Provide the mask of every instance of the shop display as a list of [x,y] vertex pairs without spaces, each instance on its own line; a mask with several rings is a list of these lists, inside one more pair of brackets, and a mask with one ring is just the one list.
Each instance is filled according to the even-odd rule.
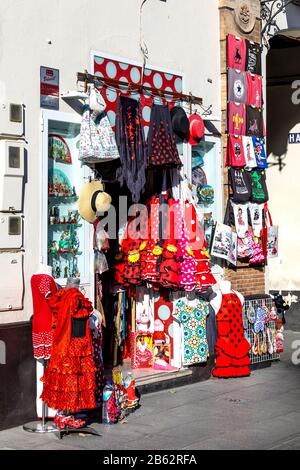
[[248,82],[247,77],[245,72],[229,68],[228,71],[228,100],[232,102],[246,104],[248,96]]
[[207,362],[208,352],[208,345],[206,335],[206,318],[209,313],[208,303],[200,299],[191,300],[185,299],[177,302],[175,308],[173,315],[182,326],[183,348],[183,364],[184,366],[205,362]]
[[[263,98],[261,68],[261,46],[248,40],[243,40],[231,35],[227,35],[228,79],[228,138],[226,163],[229,168],[229,179],[232,191],[229,197],[234,213],[234,220],[231,221],[238,236],[238,259],[251,265],[260,264],[267,261],[267,231],[262,225],[262,211],[260,205],[269,199],[266,181],[266,175],[264,170],[268,167],[264,136],[265,130],[263,115]],[[248,229],[248,213],[252,227]],[[233,65],[235,61],[239,62],[238,66]],[[245,101],[244,90],[247,96]],[[278,252],[275,247],[274,253]]]
[[103,398],[102,419],[102,423],[105,424],[114,424],[118,422],[119,412],[116,401],[114,389],[112,384],[108,384],[104,386],[103,394]]
[[232,191],[232,201],[235,203],[245,203],[250,201],[252,192],[250,174],[242,168],[243,169],[235,168],[230,168],[229,172]]
[[33,305],[32,337],[34,356],[37,359],[49,359],[51,356],[52,342],[53,338],[52,321],[52,314],[47,301],[47,298],[55,293],[57,289],[54,279],[50,274],[52,270],[52,267],[41,265],[39,271],[31,277],[31,285]]
[[237,235],[230,226],[223,224],[218,222],[216,225],[210,251],[211,255],[217,258],[221,258],[225,260],[234,265],[236,265],[237,255]]
[[262,137],[264,132],[263,131],[263,122],[262,109],[247,105],[246,108],[246,135],[251,136],[258,137]]
[[49,170],[49,183],[48,192],[49,196],[60,197],[76,197],[76,193],[75,188],[72,187],[68,177],[64,172],[56,168]]
[[228,102],[228,134],[241,136],[246,134],[246,105],[240,103]]
[[262,77],[258,75],[248,73],[246,74],[247,82],[247,104],[255,107],[260,108],[262,107]]
[[148,152],[148,166],[152,168],[157,166],[170,167],[177,167],[182,165],[176,145],[175,135],[173,131],[171,116],[168,105],[160,105],[153,103],[151,111],[150,125],[147,142]]
[[146,181],[145,173],[147,162],[147,153],[143,127],[142,122],[141,107],[139,101],[121,95],[118,99],[117,109],[116,130],[116,139],[120,155],[121,167],[118,175],[121,186],[125,183],[131,194],[133,202],[139,202],[142,193],[143,193]]
[[[85,245],[84,238],[84,229],[78,209],[77,205],[78,197],[78,179],[83,173],[77,158],[73,158],[73,152],[77,151],[78,137],[80,128],[79,124],[70,128],[62,126],[58,121],[49,121],[48,154],[48,264],[52,266],[52,275],[60,283],[64,284],[68,277],[79,277],[83,275],[85,271],[84,254]],[[55,128],[55,133],[51,131]]]
[[268,167],[266,151],[265,146],[265,139],[263,138],[254,137],[252,138],[253,142],[254,151],[256,162],[256,167],[260,169],[265,169]]
[[173,107],[170,111],[171,116],[172,128],[175,135],[176,142],[178,143],[183,141],[187,139],[188,137],[190,126],[189,120],[186,113],[182,107],[178,106],[173,106]]
[[149,368],[153,366],[153,339],[151,333],[141,332],[132,332],[132,340],[131,365],[132,369],[141,368]]
[[51,358],[42,380],[44,385],[41,397],[48,406],[58,410],[66,410],[70,412],[75,412],[82,409],[96,408],[95,392],[96,388],[95,381],[95,367],[93,356],[92,340],[88,320],[93,310],[91,302],[83,296],[78,289],[71,288],[69,289],[61,289],[49,298],[48,303],[53,315],[53,342]]
[[198,145],[200,141],[203,137],[205,132],[205,128],[203,120],[199,114],[195,113],[189,116],[190,127],[189,132],[189,139],[188,141],[190,145],[195,146],[193,145]]
[[105,110],[106,106],[104,101],[99,91],[93,85],[89,85],[88,92],[89,96],[85,103],[81,126],[80,133],[79,159],[86,163],[95,163],[113,160],[119,158],[119,154],[114,135]]
[[[195,243],[199,223],[195,212],[191,213],[192,204],[187,203],[182,206],[181,202],[163,196],[158,198],[153,197],[149,202],[150,210],[148,219],[144,224],[153,238],[149,239],[131,239],[128,235],[128,228],[126,231],[127,235],[122,242],[121,249],[122,258],[117,260],[117,269],[115,266],[119,282],[125,286],[142,284],[146,282],[151,283],[153,288],[157,290],[160,286],[172,289],[197,290],[205,290],[216,282],[210,271],[209,267],[202,271],[198,272],[199,265],[196,263],[203,261],[203,257],[208,263],[209,257],[204,254],[204,239],[199,236],[199,242]],[[161,209],[165,204],[165,215],[162,219]],[[125,274],[120,277],[120,270]],[[189,227],[194,228],[189,233]],[[196,271],[199,275],[195,276]]]
[[246,41],[246,70],[251,73],[253,74],[262,75],[261,58],[262,49],[260,45],[251,41]]
[[[281,335],[283,330],[282,323],[279,319],[275,309],[273,300],[268,296],[263,296],[265,297],[252,300],[246,300],[243,309],[244,327],[245,335],[250,343],[251,344],[250,355],[251,362],[252,364],[275,360],[279,358],[279,354],[283,351],[283,343],[281,343]],[[279,341],[277,342],[277,336]]]
[[269,198],[268,193],[266,182],[266,175],[264,170],[253,170],[250,174],[251,178],[252,192],[252,196],[251,198],[252,202],[261,203],[267,202]]
[[227,157],[227,165],[231,167],[244,167],[246,163],[242,138],[241,136],[228,135]]
[[92,224],[97,221],[97,213],[101,214],[109,210],[111,202],[111,196],[104,191],[104,187],[101,181],[97,180],[93,180],[86,183],[82,186],[79,194],[78,203],[78,207],[80,215],[83,219]]
[[94,310],[92,314],[89,318],[89,324],[91,332],[92,342],[93,356],[95,367],[95,396],[96,406],[98,407],[102,406],[102,398],[103,390],[105,383],[104,375],[103,352],[103,338],[102,325],[103,319],[101,313],[96,310]]
[[247,51],[246,42],[243,38],[239,38],[234,35],[227,35],[227,63],[228,67],[235,68],[233,69],[244,71],[246,67],[246,63]]
[[[277,330],[268,324],[269,313],[260,306],[255,306],[249,314],[254,341],[248,338],[250,321],[243,313],[243,297],[222,280],[215,298],[209,303],[220,273],[221,258],[232,268],[244,262],[254,267],[265,262],[264,243],[266,237],[263,204],[268,198],[265,174],[267,163],[263,134],[261,77],[257,75],[259,65],[246,40],[228,36],[228,132],[227,163],[230,180],[227,221],[222,224],[216,221],[219,213],[218,148],[215,137],[208,140],[203,119],[191,105],[189,118],[179,100],[166,100],[163,89],[158,104],[152,91],[144,96],[130,89],[130,84],[116,90],[114,104],[108,102],[114,84],[101,83],[101,91],[88,83],[88,98],[84,106],[79,140],[79,125],[75,133],[65,126],[61,133],[53,126],[49,135],[48,250],[54,277],[67,287],[56,292],[54,288],[46,303],[53,327],[52,355],[42,380],[44,385],[41,396],[47,405],[58,410],[55,420],[58,430],[68,426],[79,429],[87,423],[87,417],[77,417],[74,413],[96,409],[105,425],[121,422],[140,405],[134,378],[144,373],[157,375],[192,366],[204,366],[217,356],[213,376],[221,378],[249,376],[250,372],[250,354],[261,355],[281,350],[282,326],[277,321]],[[129,196],[129,202],[144,202],[130,207],[125,219],[116,211],[116,238],[109,239],[108,229],[101,217],[113,205],[116,209],[118,196]],[[88,271],[94,275],[95,310],[84,292],[86,282],[80,282],[81,274]],[[183,157],[187,152],[182,142],[187,143],[193,159],[188,163],[191,179],[182,172]],[[104,376],[104,358],[113,375]],[[122,364],[133,369],[123,378]],[[103,161],[118,160],[112,167],[102,165]],[[93,270],[90,265],[90,248],[94,251]],[[115,72],[119,74],[122,66],[118,64]]]
[[246,204],[237,204],[232,202],[236,232],[239,238],[244,238],[248,230],[248,205]]
[[251,224],[253,231],[254,236],[259,238],[261,236],[261,232],[263,228],[263,204],[249,203],[248,207],[249,209],[250,214]]
[[242,314],[244,299],[242,295],[231,290],[231,283],[228,281],[223,281],[220,285],[220,290],[215,298],[210,302],[215,311],[218,330],[218,338],[215,346],[216,356],[216,365],[212,373],[214,377],[222,378],[250,376],[250,362],[249,353],[251,346],[244,336],[244,332]]
[[68,145],[64,138],[62,136],[54,134],[49,134],[49,146],[48,150],[50,158],[52,158],[56,161],[60,161],[64,163],[72,164],[72,158],[70,150]]
[[257,165],[255,156],[253,138],[249,136],[242,136],[242,139],[244,151],[244,155],[246,164],[246,168],[249,169],[256,168]]

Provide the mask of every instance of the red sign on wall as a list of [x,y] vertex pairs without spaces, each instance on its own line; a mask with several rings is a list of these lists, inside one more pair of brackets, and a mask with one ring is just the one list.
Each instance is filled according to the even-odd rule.
[[42,66],[40,68],[40,106],[44,108],[59,110],[59,70],[48,67]]

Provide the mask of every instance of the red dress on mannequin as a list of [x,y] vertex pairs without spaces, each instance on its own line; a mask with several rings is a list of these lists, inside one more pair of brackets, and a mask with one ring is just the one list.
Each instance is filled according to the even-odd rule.
[[[71,288],[60,290],[48,300],[53,313],[53,326],[54,332],[52,354],[44,375],[41,380],[44,384],[43,391],[41,397],[49,407],[60,410],[66,410],[70,412],[75,412],[81,409],[87,409],[96,408],[95,393],[96,389],[95,376],[95,365],[93,357],[92,340],[88,320],[93,308],[91,303],[77,288]],[[74,324],[74,320],[80,320],[84,326],[84,336],[74,336],[72,332]]]
[[250,345],[244,336],[244,332],[242,318],[242,303],[236,294],[232,292],[233,293],[223,294],[221,306],[216,316],[218,332],[218,338],[215,346],[216,358],[216,365],[211,374],[215,377],[224,378],[250,376],[250,360],[249,355]]
[[33,303],[32,339],[33,343],[34,355],[35,359],[49,359],[51,355],[52,339],[52,313],[50,308],[46,299],[48,295],[52,295],[56,293],[57,289],[54,279],[50,276],[46,274],[34,274],[31,279],[31,284]]

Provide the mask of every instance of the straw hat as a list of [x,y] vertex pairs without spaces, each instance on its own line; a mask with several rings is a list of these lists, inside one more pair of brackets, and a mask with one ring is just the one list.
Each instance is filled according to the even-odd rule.
[[81,189],[79,196],[78,203],[79,212],[82,218],[88,222],[92,224],[96,221],[97,217],[97,213],[102,213],[108,211],[110,207],[111,203],[111,196],[104,191],[103,184],[99,180],[95,180],[85,184]]

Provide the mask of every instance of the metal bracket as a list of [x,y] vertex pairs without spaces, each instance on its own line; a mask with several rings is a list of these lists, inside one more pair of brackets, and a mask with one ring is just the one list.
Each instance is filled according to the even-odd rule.
[[286,7],[290,4],[295,3],[295,0],[261,0],[261,17],[263,22],[262,35],[265,45],[267,45],[270,38],[272,38],[280,29],[277,23],[277,18],[280,13],[286,13]]

